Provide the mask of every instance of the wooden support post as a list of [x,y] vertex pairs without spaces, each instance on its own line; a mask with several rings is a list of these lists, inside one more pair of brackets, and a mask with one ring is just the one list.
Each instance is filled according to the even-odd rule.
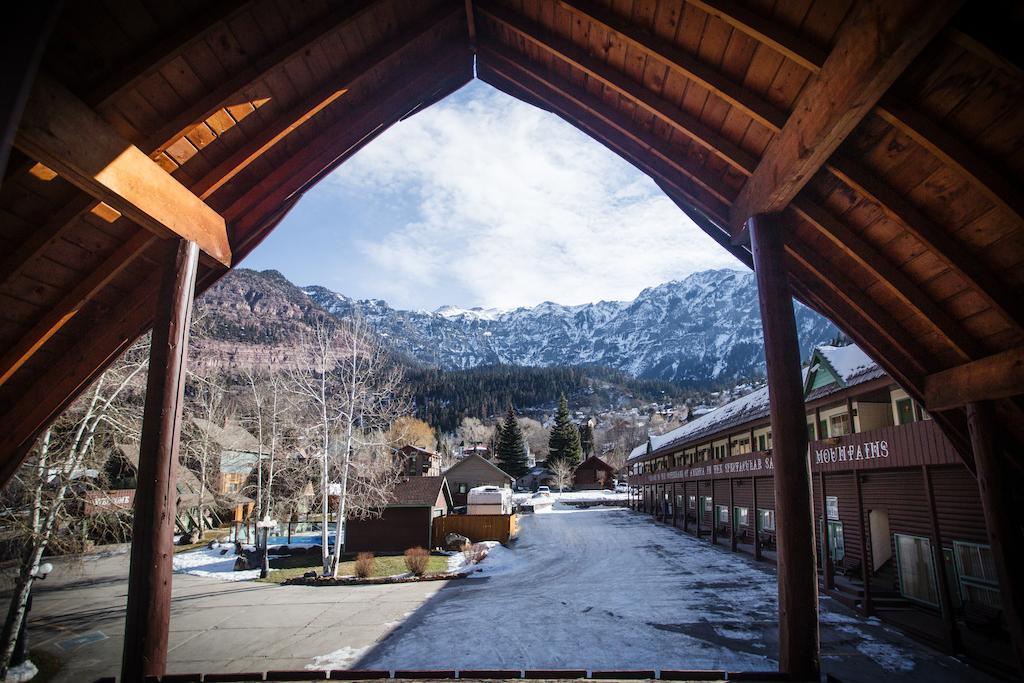
[[710,540],[713,545],[717,544],[717,526],[718,522],[717,517],[717,511],[715,493],[715,481],[712,477],[711,482],[711,536]]
[[791,292],[787,277],[782,226],[776,215],[757,215],[748,221],[760,306],[770,398],[778,559],[779,613],[779,670],[799,680],[817,680],[820,675],[817,580],[813,506],[799,347]]
[[986,523],[987,534],[999,579],[1003,614],[1015,652],[1020,673],[1024,673],[1024,581],[1019,568],[1024,565],[1024,540],[1021,526],[1014,512],[1020,509],[1018,478],[1007,465],[1010,455],[1001,448],[993,403],[988,401],[967,403],[968,424],[975,461],[978,485]]
[[[751,476],[752,494],[752,504],[754,519],[753,530],[754,559],[759,562],[762,558],[759,533],[759,527],[760,519],[758,510],[757,491],[757,480],[756,476]],[[753,430],[751,430],[751,438],[753,438]]]
[[821,426],[820,407],[816,407],[814,417],[814,433],[817,441],[825,438],[821,432]]
[[730,545],[733,552],[737,551],[737,539],[736,534],[737,522],[735,518],[735,505],[734,482],[730,477],[729,482],[730,495],[729,502],[730,538]]
[[819,471],[819,485],[821,493],[821,552],[822,556],[824,589],[827,591],[833,587],[833,570],[831,558],[829,551],[829,539],[825,476],[823,471]]
[[698,541],[701,537],[701,532],[703,512],[702,496],[700,494],[700,480],[695,481],[696,515],[695,513],[696,521],[696,534]]
[[922,475],[930,516],[930,521],[934,546],[933,551],[933,561],[936,568],[936,575],[939,583],[938,592],[940,611],[944,626],[946,642],[950,650],[955,652],[959,646],[959,635],[956,625],[944,558],[942,538],[937,514],[933,489],[928,466],[922,465]]
[[683,512],[683,528],[684,532],[688,531],[688,489],[687,482],[683,481],[683,503],[684,507]]
[[174,523],[176,514],[178,453],[189,333],[199,251],[196,242],[172,240],[167,243],[164,273],[158,298],[153,333],[139,457],[138,482],[134,504],[134,517],[121,680],[127,683],[140,683],[146,676],[162,676],[165,672],[170,614]]
[[867,531],[864,521],[865,512],[861,487],[861,478],[859,473],[853,472],[858,516],[858,528],[860,543],[861,568],[863,585],[863,596],[861,608],[862,614],[866,617],[872,613],[871,599],[871,588],[870,583],[872,568],[868,558]]
[[849,425],[849,430],[848,434],[853,434],[857,433],[855,422],[855,415],[853,406],[853,402],[851,397],[847,397],[846,401],[847,407],[847,413]]

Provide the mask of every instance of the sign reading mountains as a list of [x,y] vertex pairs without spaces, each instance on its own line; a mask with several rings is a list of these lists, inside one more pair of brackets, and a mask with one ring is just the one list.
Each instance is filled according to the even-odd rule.
[[[231,356],[231,362],[244,365],[247,355],[280,356],[314,316],[326,313],[340,317],[360,314],[400,352],[418,361],[445,369],[462,369],[497,363],[539,367],[597,365],[616,368],[638,378],[663,379],[694,387],[725,384],[764,374],[763,343],[754,274],[731,270],[708,270],[645,290],[633,301],[566,306],[550,302],[506,311],[444,307],[433,312],[397,310],[380,300],[355,300],[318,286],[297,287],[276,271],[238,270],[231,272],[203,296],[201,303],[212,339],[208,344]],[[800,304],[796,304],[796,318],[803,353],[838,334],[832,323]]]

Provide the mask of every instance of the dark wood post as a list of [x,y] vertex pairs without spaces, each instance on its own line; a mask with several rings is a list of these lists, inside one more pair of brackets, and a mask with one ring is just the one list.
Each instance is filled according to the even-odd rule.
[[848,396],[846,400],[847,407],[847,411],[849,426],[849,434],[855,434],[857,431],[855,425],[855,417],[852,398]]
[[1016,655],[1019,671],[1024,673],[1024,580],[1020,573],[1020,567],[1024,566],[1024,540],[1021,527],[1015,511],[1020,509],[1014,489],[1019,480],[1006,465],[1009,454],[1000,450],[993,404],[987,400],[967,404],[968,424],[975,461],[977,478],[986,525],[986,529],[998,575],[1002,600],[1002,610]]
[[735,506],[734,483],[733,479],[729,477],[729,510],[730,530],[730,545],[733,552],[737,551],[737,540],[736,533],[737,521],[735,518]]
[[701,481],[697,480],[695,483],[696,513],[696,534],[698,541],[701,537],[701,531],[703,512],[702,496],[700,494],[700,485]]
[[820,427],[821,422],[820,413],[820,407],[816,407],[814,414],[814,433],[817,441],[823,438]]
[[766,364],[770,395],[778,558],[779,612],[779,670],[797,679],[818,679],[820,674],[817,579],[813,506],[799,346],[791,293],[786,272],[783,230],[778,215],[756,215],[748,220],[764,335]]
[[872,567],[868,557],[867,532],[864,521],[865,512],[863,504],[863,498],[861,486],[861,476],[856,470],[853,474],[854,478],[856,499],[858,514],[858,528],[860,540],[861,567],[863,584],[862,615],[867,616],[872,613],[871,597],[871,587],[870,583],[872,571]]
[[948,578],[944,558],[942,538],[935,504],[934,493],[928,466],[922,465],[922,475],[930,516],[930,520],[934,545],[933,558],[936,568],[936,575],[939,581],[938,592],[941,616],[944,624],[945,638],[951,651],[956,651],[959,646],[959,636],[953,612],[952,599],[949,590]]
[[831,557],[829,551],[829,539],[825,475],[823,471],[819,471],[819,483],[821,494],[821,550],[823,569],[823,582],[825,591],[830,590],[833,586],[833,570]]
[[[752,494],[752,505],[754,518],[753,533],[754,557],[756,561],[760,561],[762,558],[759,534],[759,518],[757,492],[757,480],[756,476],[751,476]],[[753,429],[751,435],[753,436]]]
[[199,251],[194,241],[167,241],[162,282],[156,306],[139,456],[138,481],[134,503],[134,516],[121,680],[127,683],[139,683],[147,676],[161,676],[165,674],[171,599],[174,520],[176,511],[178,454],[189,331]]
[[717,513],[715,491],[715,481],[712,477],[711,482],[711,534],[710,539],[712,544],[717,544]]
[[683,493],[683,502],[684,508],[682,513],[683,519],[683,528],[684,532],[688,531],[688,482],[684,481],[682,485]]

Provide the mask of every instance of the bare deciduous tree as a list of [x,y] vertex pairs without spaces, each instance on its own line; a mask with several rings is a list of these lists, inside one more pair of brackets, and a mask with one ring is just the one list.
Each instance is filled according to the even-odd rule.
[[574,469],[571,464],[561,459],[557,459],[551,469],[554,478],[554,482],[560,493],[571,485],[573,480]]

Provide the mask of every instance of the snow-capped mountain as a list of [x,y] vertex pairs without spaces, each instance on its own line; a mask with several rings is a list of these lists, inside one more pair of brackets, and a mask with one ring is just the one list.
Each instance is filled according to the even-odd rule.
[[[754,274],[730,270],[710,270],[644,290],[635,300],[567,306],[549,302],[515,310],[442,308],[434,312],[395,310],[382,300],[355,300],[316,285],[301,290],[319,307],[339,316],[362,315],[399,350],[418,360],[447,369],[459,369],[495,363],[535,366],[601,365],[617,368],[637,377],[665,379],[688,384],[726,383],[764,373],[762,336]],[[830,322],[798,303],[795,315],[805,356],[813,345],[834,337],[838,332]]]

